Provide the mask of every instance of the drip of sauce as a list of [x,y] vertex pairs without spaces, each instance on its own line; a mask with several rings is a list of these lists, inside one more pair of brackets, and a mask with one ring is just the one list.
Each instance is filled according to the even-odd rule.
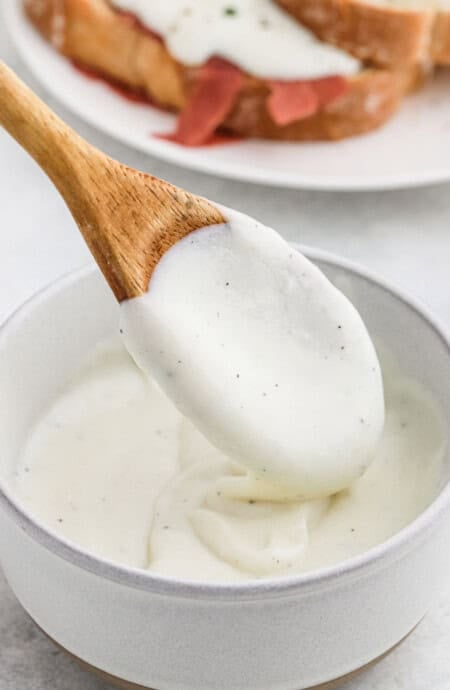
[[210,57],[219,56],[228,60],[249,74],[266,79],[295,80],[311,79],[333,75],[353,75],[361,69],[359,61],[335,47],[321,42],[309,31],[270,0],[179,0],[164,2],[157,0],[114,0],[114,4],[119,10],[132,13],[144,25],[161,36],[171,54],[185,65],[193,66],[204,64]]

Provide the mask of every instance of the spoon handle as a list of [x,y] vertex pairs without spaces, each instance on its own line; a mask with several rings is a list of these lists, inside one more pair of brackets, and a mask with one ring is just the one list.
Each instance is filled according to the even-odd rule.
[[103,155],[79,136],[67,125],[8,68],[4,62],[0,61],[0,124],[35,160],[51,179],[60,192],[77,220],[82,210],[87,206],[79,203],[89,191],[89,177],[95,173]]
[[142,294],[147,290],[152,273],[164,253],[178,241],[194,230],[225,222],[221,212],[211,203],[150,175],[129,168],[110,158],[85,141],[52,112],[4,63],[0,61],[0,123],[35,160],[53,182],[63,197],[95,259],[119,302]]

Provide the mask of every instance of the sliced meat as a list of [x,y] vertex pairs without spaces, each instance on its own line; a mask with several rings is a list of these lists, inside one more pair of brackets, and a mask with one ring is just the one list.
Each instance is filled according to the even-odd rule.
[[269,81],[270,94],[267,100],[267,109],[273,120],[277,125],[282,126],[304,119],[313,115],[320,109],[346,93],[349,84],[345,78],[337,76],[333,76],[315,80],[303,81]]
[[223,59],[214,57],[198,70],[196,82],[185,107],[180,114],[175,134],[172,139],[187,146],[197,146],[207,142],[224,121],[227,115],[231,110],[246,78],[240,69]]
[[350,86],[349,82],[345,77],[339,76],[332,76],[314,80],[312,83],[319,101],[319,106],[324,107],[346,94]]
[[282,126],[286,125],[292,122],[306,118],[314,114],[318,110],[319,104],[319,99],[313,87],[310,82],[301,82],[295,81],[291,82],[275,81],[268,82],[271,91],[267,101],[267,108],[273,120],[277,125]]

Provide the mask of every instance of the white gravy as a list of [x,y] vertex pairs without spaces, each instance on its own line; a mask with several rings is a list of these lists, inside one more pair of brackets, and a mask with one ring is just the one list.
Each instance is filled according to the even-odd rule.
[[160,35],[173,56],[187,65],[201,65],[213,56],[219,56],[228,60],[250,74],[263,78],[284,80],[309,79],[338,75],[352,75],[360,70],[360,62],[338,48],[321,42],[309,31],[270,0],[114,0],[114,5],[120,9],[132,12],[145,25]]
[[386,403],[386,423],[376,456],[366,473],[349,488],[337,495],[309,501],[266,501],[246,491],[247,470],[215,449],[172,405],[154,382],[142,375],[118,341],[99,347],[89,361],[44,414],[28,438],[13,481],[13,490],[24,506],[48,528],[98,556],[133,567],[146,568],[161,575],[197,580],[230,582],[262,577],[290,575],[343,561],[383,541],[414,519],[436,495],[445,445],[444,426],[436,406],[416,383],[403,377],[399,367],[383,357]]
[[381,374],[375,350],[359,314],[348,299],[328,281],[321,271],[272,230],[241,214],[225,210],[229,223],[196,231],[174,245],[158,262],[146,295],[121,303],[121,327],[126,347],[140,367],[156,381],[178,408],[214,446],[249,469],[247,492],[274,500],[327,496],[350,485],[372,461],[384,424],[384,404]]

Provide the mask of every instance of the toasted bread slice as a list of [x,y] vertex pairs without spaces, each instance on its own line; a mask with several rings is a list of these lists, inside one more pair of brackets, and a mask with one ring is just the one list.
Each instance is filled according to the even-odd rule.
[[436,15],[433,27],[433,32],[431,42],[431,46],[430,55],[433,62],[438,65],[450,65],[450,12],[440,11]]
[[397,71],[366,69],[350,80],[350,87],[345,95],[311,117],[296,121],[282,127],[277,126],[270,117],[265,104],[268,91],[264,85],[249,86],[242,93],[224,124],[232,132],[242,136],[289,141],[339,140],[367,132],[385,123],[396,110],[405,94],[418,83],[418,72],[405,70]]
[[46,39],[50,41],[59,52],[76,61],[118,81],[131,88],[142,89],[158,104],[172,108],[182,108],[185,101],[185,76],[183,68],[173,59],[160,41],[139,29],[131,18],[117,14],[105,0],[25,0],[25,8],[29,17]]
[[[64,55],[132,88],[144,91],[153,102],[170,109],[184,110],[198,79],[199,70],[181,64],[171,56],[160,39],[142,27],[133,18],[119,13],[105,0],[25,0],[26,13],[39,30]],[[388,119],[396,109],[405,93],[417,86],[421,71],[415,66],[411,68],[394,70],[380,69],[365,69],[356,76],[348,78],[348,87],[345,94],[309,117],[281,126],[271,118],[267,105],[270,88],[269,82],[246,75],[241,89],[228,113],[223,119],[221,129],[237,135],[284,140],[316,140],[339,139],[359,134],[376,128]]]
[[450,12],[436,10],[436,4],[431,0],[383,0],[376,2],[372,0],[275,0],[278,5],[314,32],[321,39],[342,48],[360,59],[384,66],[398,66],[429,61],[439,64],[450,64]]

